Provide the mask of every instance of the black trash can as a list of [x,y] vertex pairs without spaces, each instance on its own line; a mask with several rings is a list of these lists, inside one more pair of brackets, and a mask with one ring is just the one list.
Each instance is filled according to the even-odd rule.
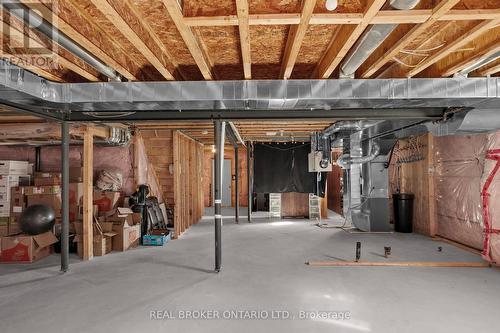
[[395,230],[396,232],[407,233],[412,233],[413,229],[413,209],[414,195],[410,193],[394,193],[393,196],[393,204],[394,214]]

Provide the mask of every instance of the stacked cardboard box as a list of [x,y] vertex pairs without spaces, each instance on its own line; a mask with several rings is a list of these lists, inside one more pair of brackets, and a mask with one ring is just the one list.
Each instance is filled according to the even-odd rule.
[[19,232],[20,231],[16,228],[17,224],[10,226],[10,221],[13,210],[11,189],[23,185],[30,185],[31,176],[29,174],[29,166],[28,162],[22,161],[11,161],[1,160],[0,163],[0,236],[5,236]]
[[125,251],[138,246],[140,241],[141,233],[141,227],[140,223],[141,219],[140,214],[131,212],[133,211],[129,208],[122,208],[120,207],[115,210],[114,214],[105,218],[106,222],[113,222],[112,230],[116,232],[117,236],[113,240],[113,251]]

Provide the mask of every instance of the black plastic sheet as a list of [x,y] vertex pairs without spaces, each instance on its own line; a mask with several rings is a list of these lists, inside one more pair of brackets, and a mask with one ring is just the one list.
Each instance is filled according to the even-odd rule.
[[325,173],[308,172],[308,155],[311,149],[310,144],[300,143],[293,144],[293,143],[282,144],[272,143],[260,143],[254,145],[254,192],[259,193],[284,193],[288,192],[311,193],[324,197],[325,186],[327,174]]

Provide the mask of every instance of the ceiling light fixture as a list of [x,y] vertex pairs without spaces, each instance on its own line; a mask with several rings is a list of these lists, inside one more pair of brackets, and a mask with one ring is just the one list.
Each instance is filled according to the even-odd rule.
[[338,6],[338,0],[327,0],[325,5],[327,10],[332,11],[334,11]]

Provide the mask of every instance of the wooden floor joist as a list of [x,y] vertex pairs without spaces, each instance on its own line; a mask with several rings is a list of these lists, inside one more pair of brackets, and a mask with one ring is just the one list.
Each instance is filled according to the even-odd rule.
[[335,37],[328,49],[317,66],[313,74],[314,78],[329,78],[331,74],[344,58],[355,43],[368,26],[372,20],[386,2],[385,0],[369,0],[361,22],[353,29],[348,26],[343,26],[340,31]]
[[[158,50],[160,50],[170,59],[171,57],[167,52],[163,44],[149,26],[148,23],[140,19],[139,15],[128,2],[128,0],[124,1],[123,4],[128,10],[129,15],[128,20],[134,19],[134,28],[142,32],[140,35],[133,29],[129,22],[124,19],[113,5],[106,0],[91,0],[94,5],[104,14],[109,21],[113,23],[118,30],[125,36],[160,73],[166,80],[174,80],[175,78],[165,65],[159,58]],[[146,40],[151,40],[151,45],[146,44]],[[154,46],[157,50],[150,50]]]
[[364,72],[360,74],[360,78],[367,78],[371,77],[381,68],[399,54],[399,52],[407,46],[416,38],[428,29],[460,1],[461,0],[443,0],[433,9],[431,15],[424,23],[415,25],[410,31],[386,52],[385,52],[383,56],[379,58],[373,63]]
[[291,26],[289,32],[282,63],[281,68],[280,78],[285,79],[289,79],[291,75],[305,35],[308,28],[311,17],[316,4],[316,0],[304,0],[303,2],[302,11],[299,24]]
[[466,268],[464,267],[477,268],[487,268],[491,266],[489,263],[483,262],[367,262],[361,261],[357,262],[353,261],[312,261],[305,264],[316,267],[343,267],[362,266],[385,267],[459,267]]
[[251,74],[251,56],[250,41],[249,20],[248,22],[249,11],[248,0],[236,0],[238,23],[240,40],[240,44],[242,56],[244,75],[245,80],[250,80],[252,75]]

